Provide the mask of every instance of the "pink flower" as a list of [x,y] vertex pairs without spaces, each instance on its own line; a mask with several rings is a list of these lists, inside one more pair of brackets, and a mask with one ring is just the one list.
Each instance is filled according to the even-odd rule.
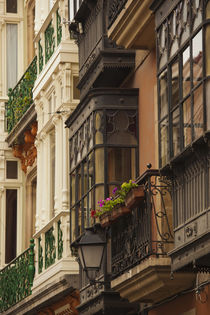
[[112,192],[112,194],[115,194],[118,189],[119,188],[115,187]]

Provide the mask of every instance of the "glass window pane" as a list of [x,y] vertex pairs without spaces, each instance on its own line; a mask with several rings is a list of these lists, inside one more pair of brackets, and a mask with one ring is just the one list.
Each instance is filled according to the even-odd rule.
[[192,6],[193,12],[194,17],[193,15],[194,20],[193,27],[194,30],[201,24],[202,20],[202,4],[200,0],[194,0],[193,3],[193,8]]
[[85,228],[89,226],[89,221],[90,217],[88,204],[87,201],[87,197],[85,197],[83,202],[84,210],[84,224]]
[[206,93],[206,106],[207,114],[206,112],[207,118],[207,130],[210,130],[210,80],[207,80],[206,83],[205,87]]
[[70,198],[70,205],[74,205],[75,203],[75,181],[76,175],[75,170],[74,172],[70,174],[71,187]]
[[73,79],[73,99],[79,99],[80,97],[80,91],[77,87],[77,86],[79,82],[79,77],[74,76]]
[[6,236],[5,243],[5,263],[9,263],[10,261],[16,257],[16,253],[17,233],[17,189],[6,189],[6,233],[5,238]]
[[71,216],[71,242],[75,240],[76,238],[76,229],[75,231],[76,223],[75,208],[73,208],[70,210]]
[[6,178],[9,179],[17,179],[18,177],[18,167],[17,169],[18,164],[17,161],[6,161]]
[[184,43],[189,36],[190,34],[189,29],[190,31],[189,24],[190,24],[189,21],[190,6],[190,2],[187,0],[183,0],[182,4],[181,15],[181,22],[183,26],[183,30],[181,38],[181,44]]
[[137,140],[136,135],[137,137],[136,118],[136,111],[131,111],[125,112],[127,111],[118,110],[120,111],[108,111],[107,114],[106,124],[107,132],[107,143],[111,144],[115,144],[119,145],[120,144],[125,145],[123,144],[135,145],[137,144]]
[[104,182],[104,148],[100,148],[95,150],[95,183],[100,183]]
[[180,119],[179,108],[172,113],[173,135],[173,155],[176,156],[180,151]]
[[[206,55],[205,53],[206,59],[206,74],[207,76],[210,75],[210,26],[209,24],[206,28],[205,40],[206,50]],[[209,6],[210,8],[210,5]]]
[[17,24],[8,24],[6,25],[7,35],[7,89],[11,88],[15,88],[14,87],[17,82],[17,70],[18,48],[17,29]]
[[168,114],[168,104],[167,87],[167,70],[166,70],[162,72],[159,78],[160,92],[159,91],[160,99],[160,119],[164,117],[164,116]]
[[103,130],[104,132],[103,123],[103,112],[96,112],[95,117],[95,129],[96,133],[95,134],[95,144],[103,144]]
[[81,199],[82,195],[82,187],[81,172],[81,167],[79,166],[76,171],[76,202]]
[[173,107],[177,105],[179,101],[179,66],[178,62],[174,62],[176,63],[172,64],[171,71],[171,90],[172,88],[171,94],[172,92],[171,98],[172,96],[171,102],[171,106]]
[[132,160],[132,149],[130,148],[108,148],[108,183],[112,182],[116,183],[124,181],[131,179],[133,172],[134,167],[135,169],[135,162],[133,165]]
[[191,101],[190,97],[184,102],[183,107],[183,115],[184,133],[184,144],[185,148],[188,144],[190,144],[192,140],[191,120]]
[[196,138],[200,137],[203,133],[203,95],[203,86],[201,85],[195,90],[194,95],[194,105],[193,110],[194,108],[193,114],[194,130],[194,134],[195,138]]
[[193,66],[193,85],[195,85],[200,81],[202,80],[202,68],[203,70],[202,63],[203,57],[202,38],[202,30],[193,38],[192,43],[192,48]]
[[95,189],[95,207],[91,208],[94,209],[100,209],[98,202],[99,201],[104,199],[104,185],[100,185],[101,186],[97,186]]
[[206,18],[209,19],[210,17],[210,1],[208,1],[208,4],[206,6]]
[[169,145],[168,138],[168,119],[164,119],[160,124],[160,158],[161,166],[164,166],[168,161],[168,154],[169,150],[168,143]]
[[88,157],[88,172],[89,180],[88,185],[89,189],[93,187],[94,183],[94,156],[93,151]]
[[6,3],[6,12],[9,13],[17,13],[17,0],[7,0]]
[[183,75],[182,81],[183,79],[183,97],[190,93],[191,82],[190,79],[190,50],[188,46],[184,51],[182,57],[182,61],[183,67],[182,72],[183,70],[182,77]]
[[83,177],[84,193],[85,194],[86,194],[89,188],[88,185],[88,168],[87,163],[88,162],[84,161],[83,166],[83,174],[84,172]]

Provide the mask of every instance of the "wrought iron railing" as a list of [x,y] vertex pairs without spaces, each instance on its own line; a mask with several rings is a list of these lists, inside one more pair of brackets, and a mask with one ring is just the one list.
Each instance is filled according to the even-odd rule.
[[11,307],[31,294],[31,288],[32,288],[35,271],[34,258],[34,242],[33,238],[30,242],[30,247],[20,255],[11,262],[4,268],[0,272],[0,313],[4,312]]
[[40,73],[51,58],[51,57],[60,43],[62,39],[62,28],[61,17],[58,6],[58,1],[50,12],[50,14],[41,28],[39,32],[39,33],[35,39],[35,43],[37,48],[38,62],[38,73]]
[[21,78],[13,89],[9,89],[8,94],[9,99],[7,105],[6,109],[7,127],[8,132],[12,132],[11,131],[16,124],[27,110],[33,102],[33,96],[32,91],[37,75],[37,57],[35,56],[33,60]]
[[68,211],[62,211],[56,216],[41,230],[34,236],[37,248],[36,253],[37,271],[37,275],[43,272],[63,258],[65,258],[70,255],[69,234],[67,230],[69,227],[69,215]]
[[168,251],[173,243],[172,222],[171,183],[165,178],[161,177],[158,171],[154,170],[149,170],[136,182],[140,185],[144,185],[145,193],[145,198],[132,210],[130,214],[120,218],[111,227],[112,260],[112,277],[114,278],[118,276],[122,273],[138,264],[143,260],[150,256],[154,255],[157,257],[166,255]]
[[114,22],[117,17],[120,13],[124,7],[126,3],[129,0],[112,0],[108,2],[110,3],[109,6],[109,14],[108,19],[109,27],[111,27],[111,26]]

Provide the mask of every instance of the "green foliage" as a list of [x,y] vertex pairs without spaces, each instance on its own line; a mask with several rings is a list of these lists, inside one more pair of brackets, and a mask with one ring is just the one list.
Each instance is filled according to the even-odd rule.
[[134,181],[130,180],[128,181],[130,182],[125,182],[121,185],[121,189],[118,191],[117,192],[121,197],[125,199],[125,198],[129,191],[133,188],[138,187],[138,183],[137,185]]
[[125,182],[121,185],[120,189],[114,188],[113,193],[113,195],[116,195],[116,197],[112,197],[114,196],[107,198],[108,199],[98,201],[99,209],[91,213],[91,216],[96,217],[100,217],[102,214],[113,210],[116,206],[124,204],[125,198],[129,191],[133,188],[138,187],[138,186],[134,181],[130,180],[128,181],[130,182]]
[[37,74],[37,58],[35,57],[32,62],[29,66],[25,73],[14,88],[15,89],[9,89],[8,91],[8,95],[9,99],[8,101],[6,114],[7,118],[7,129],[9,133],[13,128],[30,106],[33,102],[33,96],[32,91]]
[[34,273],[35,269],[34,262],[34,240],[31,240],[30,248],[25,251],[0,271],[0,312],[1,314],[12,306],[31,294],[31,288],[33,284]]

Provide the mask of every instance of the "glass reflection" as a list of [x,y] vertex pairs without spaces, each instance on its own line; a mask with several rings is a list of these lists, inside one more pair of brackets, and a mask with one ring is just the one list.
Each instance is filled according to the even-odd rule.
[[183,107],[183,115],[184,133],[184,144],[185,148],[188,144],[190,144],[192,140],[191,120],[191,101],[190,97],[184,102]]
[[201,85],[195,90],[194,95],[194,109],[193,114],[194,130],[194,134],[195,138],[197,138],[202,135],[203,131],[203,86]]
[[99,148],[95,150],[95,184],[104,182],[104,148]]
[[208,1],[208,4],[206,6],[206,19],[209,19],[210,17],[210,1]]
[[[210,26],[209,24],[206,28],[205,38],[206,52],[205,54],[206,58],[206,74],[207,76],[210,75]],[[210,10],[210,2],[209,4],[209,12]]]
[[168,119],[165,119],[161,122],[160,127],[160,151],[161,157],[160,155],[161,160],[161,164],[162,166],[166,164],[168,161]]
[[167,70],[166,70],[162,72],[159,78],[159,82],[160,88],[159,86],[160,91],[159,96],[160,94],[160,119],[164,117],[164,116],[168,114],[168,105],[167,88]]
[[185,97],[188,93],[189,95],[191,85],[190,76],[190,50],[188,46],[184,51],[182,56],[183,70],[182,77],[183,75],[183,97]]
[[134,160],[134,157],[132,156],[133,152],[131,148],[108,148],[108,182],[116,182],[122,183],[120,182],[128,180],[132,178],[132,174],[135,173],[135,164],[137,163],[132,163],[132,160]]
[[193,38],[192,43],[192,49],[193,67],[193,85],[199,84],[197,83],[202,80],[202,65],[203,57],[202,38],[202,30]]
[[172,96],[171,103],[172,107],[176,106],[178,104],[179,100],[179,67],[178,62],[174,62],[176,63],[172,64],[171,71],[171,82]]
[[180,117],[179,112],[179,108],[172,113],[173,132],[173,154],[174,156],[178,154],[180,151],[180,126],[179,121]]

